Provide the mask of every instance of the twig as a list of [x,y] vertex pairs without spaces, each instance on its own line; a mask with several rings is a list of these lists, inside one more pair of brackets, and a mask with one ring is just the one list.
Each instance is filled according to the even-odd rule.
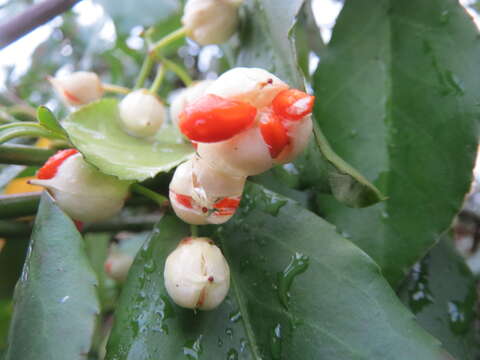
[[43,165],[48,158],[54,154],[56,150],[44,149],[31,146],[17,145],[0,145],[0,164],[11,164],[22,165],[39,166]]
[[45,0],[40,3],[31,6],[20,14],[12,18],[0,26],[0,50],[36,28],[68,10],[81,0]]

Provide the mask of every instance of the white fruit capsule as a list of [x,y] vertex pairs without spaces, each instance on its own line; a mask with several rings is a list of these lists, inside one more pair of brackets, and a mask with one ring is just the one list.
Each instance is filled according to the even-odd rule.
[[287,132],[290,138],[290,142],[282,152],[273,160],[275,164],[283,164],[291,162],[306,148],[310,139],[313,129],[313,125],[311,116],[305,116],[302,120],[298,121],[291,121],[286,123],[287,127]]
[[194,158],[180,165],[176,170],[169,187],[169,192],[170,202],[177,216],[187,223],[198,225],[207,224],[220,224],[229,220],[234,214],[239,205],[245,182],[245,177],[235,177],[209,167],[209,166],[200,159]]
[[262,136],[259,128],[256,126],[240,133],[227,141],[212,143],[199,143],[197,151],[202,160],[206,162],[212,168],[223,171],[233,176],[250,176],[259,174],[271,168],[273,164],[269,149]]
[[46,187],[55,199],[60,208],[72,218],[84,222],[96,222],[104,220],[114,215],[121,210],[128,192],[129,183],[108,175],[103,174],[84,161],[81,154],[78,153],[67,158],[62,163],[53,177],[48,179],[37,179],[29,181],[33,184]]
[[154,135],[159,129],[163,123],[166,116],[165,108],[161,101],[152,93],[145,89],[140,89],[130,93],[123,98],[119,105],[119,111],[122,125],[126,132],[133,136],[140,137],[149,137]]
[[185,308],[204,310],[212,310],[221,304],[229,291],[230,281],[230,272],[228,264],[221,251],[210,238],[196,238],[192,237],[183,239],[172,253],[166,258],[164,273],[164,279],[165,287],[169,295],[176,304]]
[[259,109],[270,105],[277,94],[284,90],[288,89],[288,85],[277,77],[265,70],[258,68],[254,68],[236,67],[224,73],[213,82],[206,91],[206,94],[212,94],[234,100],[244,101]]
[[66,75],[58,77],[49,77],[48,79],[55,89],[66,103],[75,107],[88,104],[89,103],[99,99],[103,96],[104,90],[98,75],[92,72],[79,71]]
[[176,95],[171,104],[170,109],[170,117],[173,123],[175,123],[178,127],[179,117],[180,113],[185,109],[185,107],[194,102],[204,94],[206,90],[213,82],[212,80],[203,80],[195,83],[191,86],[187,88],[182,89],[178,95]]
[[201,45],[220,44],[225,42],[235,33],[238,22],[238,7],[242,1],[224,0],[188,0],[184,9],[184,14],[182,18],[182,22],[186,30],[187,36]]

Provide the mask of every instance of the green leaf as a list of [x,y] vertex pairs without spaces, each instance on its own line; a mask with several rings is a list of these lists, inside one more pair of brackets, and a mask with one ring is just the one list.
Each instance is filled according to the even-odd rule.
[[12,314],[13,307],[11,301],[0,300],[0,359],[2,359],[2,352],[6,350],[7,342],[8,330]]
[[[241,29],[241,41],[242,46],[237,59],[237,66],[252,66],[264,68],[275,74],[292,86],[299,88],[304,88],[304,81],[300,73],[297,63],[296,52],[292,37],[296,17],[305,1],[301,0],[267,0],[263,1],[255,0],[247,1],[245,21]],[[353,207],[364,207],[383,200],[381,193],[360,174],[337,155],[330,146],[318,127],[315,127],[315,141],[319,148],[309,154],[315,163],[323,163],[319,167],[328,169],[328,177],[309,170],[304,176],[310,187],[317,186],[324,188],[324,184],[317,184],[319,177],[326,181],[329,189],[339,201]],[[303,168],[301,164],[305,162],[306,153],[297,161],[299,169]]]
[[137,138],[129,135],[121,128],[118,107],[118,101],[114,99],[105,99],[90,104],[71,114],[63,123],[71,142],[84,156],[88,162],[100,169],[104,173],[115,176],[122,180],[135,180],[142,181],[159,173],[168,171],[187,159],[193,152],[193,147],[188,144],[182,143],[182,139],[176,130],[171,126],[161,129],[157,138],[153,141]]
[[91,265],[97,276],[98,282],[98,294],[103,314],[114,309],[118,294],[118,290],[115,281],[107,276],[104,265],[107,258],[110,239],[112,235],[108,233],[87,233],[84,237],[87,255],[88,255]]
[[231,290],[225,302],[218,308],[209,312],[195,312],[178,307],[169,299],[163,284],[163,271],[166,257],[189,232],[186,224],[171,216],[165,216],[154,230],[153,235],[140,251],[130,272],[116,315],[116,320],[107,350],[107,359],[166,359],[170,360],[190,358],[219,359],[231,358],[254,359],[320,359],[324,360],[353,359],[388,360],[420,359],[425,360],[450,358],[440,347],[439,343],[414,323],[412,315],[405,309],[380,273],[378,266],[363,252],[336,232],[334,227],[296,203],[256,185],[247,184],[241,208],[232,220],[223,226],[211,227],[215,239],[221,246],[231,268]]
[[39,106],[37,110],[37,114],[38,122],[46,129],[65,138],[66,135],[64,130],[57,120],[55,116],[47,107],[43,106]]
[[444,235],[436,246],[418,263],[414,267],[407,280],[402,286],[399,294],[403,302],[414,312],[419,323],[428,331],[439,339],[451,354],[462,360],[475,360],[479,352],[477,335],[475,329],[476,318],[475,309],[477,303],[476,280],[463,259],[454,249],[452,236]]
[[[11,300],[15,286],[21,274],[28,246],[28,238],[22,237],[9,237],[0,252],[0,274],[2,274],[0,278],[0,301]],[[0,233],[0,236],[5,237],[5,235]]]
[[17,137],[43,137],[57,139],[64,139],[56,133],[54,133],[46,129],[37,123],[31,122],[18,122],[16,123],[11,123],[0,126],[0,144]]
[[14,308],[8,340],[9,345],[4,360],[30,360],[47,359],[51,360],[84,359],[89,350],[94,330],[96,315],[100,312],[96,291],[97,280],[86,255],[83,241],[73,222],[55,205],[52,198],[45,192],[42,198],[31,240],[29,251],[22,275],[15,289]]
[[363,2],[348,1],[338,19],[331,42],[316,73],[314,83],[316,99],[315,114],[319,124],[340,155],[376,183],[389,198],[386,202],[361,211],[349,209],[325,197],[320,199],[323,214],[347,234],[381,266],[386,277],[393,284],[398,284],[413,264],[422,257],[448,227],[461,205],[470,185],[477,141],[477,124],[479,116],[478,97],[480,90],[480,74],[477,70],[480,57],[480,44],[477,30],[458,2],[447,0],[436,0],[420,2],[377,0]]

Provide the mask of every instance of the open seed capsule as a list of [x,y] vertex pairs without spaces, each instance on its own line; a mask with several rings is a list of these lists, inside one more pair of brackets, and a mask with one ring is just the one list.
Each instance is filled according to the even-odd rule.
[[104,220],[114,215],[121,210],[128,192],[129,183],[100,172],[84,161],[82,155],[74,149],[68,149],[60,152],[50,158],[37,174],[37,179],[31,180],[32,184],[45,187],[52,195],[61,209],[74,219],[84,222],[96,222]]
[[171,204],[177,216],[186,222],[192,224],[200,225],[205,224],[220,224],[229,220],[234,214],[239,205],[245,182],[245,177],[239,177],[231,176],[211,168],[200,158],[196,157],[178,166],[171,181],[169,195]]

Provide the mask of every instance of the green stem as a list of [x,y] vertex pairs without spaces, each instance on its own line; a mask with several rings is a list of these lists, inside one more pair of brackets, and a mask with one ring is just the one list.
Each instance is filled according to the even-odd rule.
[[121,94],[127,94],[132,91],[131,90],[131,89],[121,86],[106,83],[102,83],[102,85],[103,89],[107,92],[111,92]]
[[0,122],[3,123],[12,123],[18,121],[15,117],[11,115],[7,112],[0,109]]
[[0,126],[0,144],[1,144],[13,138],[18,137],[26,136],[35,137],[42,137],[65,140],[66,139],[65,135],[45,129],[44,127],[37,123],[31,122],[16,122],[14,123],[10,123]]
[[135,183],[131,185],[131,190],[136,193],[144,196],[147,197],[156,202],[159,206],[164,207],[169,203],[168,199],[164,196],[145,187],[137,183]]
[[190,225],[191,232],[191,236],[194,237],[198,237],[198,226],[196,225]]
[[185,69],[180,65],[161,56],[157,56],[160,60],[166,67],[177,75],[187,87],[191,85],[193,82],[192,78],[189,75],[186,69]]
[[17,145],[0,145],[0,164],[15,164],[20,165],[39,166],[43,165],[48,158],[54,154],[56,150],[44,149],[31,146]]
[[15,218],[24,216],[28,216],[34,214],[37,210],[40,199],[41,192],[36,192],[32,193],[28,193],[9,195],[0,195],[0,219]]
[[154,64],[154,58],[149,53],[144,60],[137,80],[135,84],[135,89],[138,89],[143,87],[145,82],[149,75]]
[[161,63],[158,67],[156,76],[149,90],[151,93],[156,94],[160,88],[164,78],[165,74],[165,68]]
[[167,35],[152,45],[149,52],[151,54],[157,54],[161,49],[175,41],[180,39],[186,36],[186,28],[184,27],[180,27],[180,28]]

